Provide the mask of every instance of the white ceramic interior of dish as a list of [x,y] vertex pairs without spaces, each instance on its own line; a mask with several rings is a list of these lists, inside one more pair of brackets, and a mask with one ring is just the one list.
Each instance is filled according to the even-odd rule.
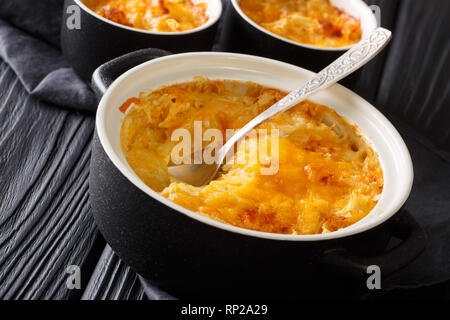
[[74,0],[77,4],[87,12],[99,19],[105,22],[116,26],[121,28],[126,29],[137,32],[158,35],[179,35],[192,33],[200,31],[205,29],[212,25],[218,21],[222,14],[222,4],[221,0],[190,0],[195,4],[203,2],[207,2],[207,8],[206,13],[209,18],[206,23],[196,28],[190,30],[178,32],[167,32],[151,31],[139,29],[127,26],[114,22],[103,17],[91,10],[84,4],[84,0]]
[[[361,0],[330,0],[331,4],[349,14],[360,20],[362,32],[362,38],[378,27],[376,17],[366,3]],[[231,0],[232,3],[236,11],[251,25],[257,29],[271,36],[294,45],[317,50],[332,51],[340,51],[347,50],[354,45],[334,48],[332,47],[322,47],[300,43],[287,39],[269,31],[257,24],[246,15],[239,7],[239,0]]]
[[331,233],[311,235],[288,235],[267,233],[239,228],[216,221],[179,206],[161,196],[142,182],[128,164],[120,147],[120,129],[124,115],[117,109],[130,97],[138,96],[140,92],[158,88],[163,85],[192,80],[194,76],[203,76],[213,79],[227,79],[251,81],[264,85],[290,91],[302,85],[313,73],[299,67],[269,59],[247,55],[224,53],[201,52],[178,54],[156,59],[135,67],[118,78],[110,87],[101,99],[97,113],[96,126],[101,143],[108,156],[119,170],[135,185],[150,196],[179,212],[199,221],[230,231],[258,237],[282,240],[306,241],[332,239],[346,236],[367,230],[385,221],[398,211],[409,195],[413,180],[413,170],[410,155],[402,139],[394,127],[378,110],[356,94],[340,85],[335,85],[311,96],[310,100],[329,106],[358,126],[365,137],[379,156],[384,176],[384,189],[380,200],[370,214],[352,226]]

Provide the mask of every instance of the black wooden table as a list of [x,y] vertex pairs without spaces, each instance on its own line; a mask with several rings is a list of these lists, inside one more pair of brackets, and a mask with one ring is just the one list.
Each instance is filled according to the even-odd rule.
[[[66,110],[40,102],[27,94],[16,76],[6,63],[0,61],[0,164],[3,177],[8,177],[8,181],[1,179],[0,187],[0,298],[5,299],[104,299],[143,299],[143,291],[136,275],[117,258],[98,233],[90,213],[88,186],[90,147],[94,125],[93,114],[84,114]],[[81,268],[82,290],[68,290],[66,284],[66,267],[75,264]]]
[[[94,128],[94,115],[66,110],[38,101],[27,94],[16,76],[6,63],[0,60],[0,276],[0,299],[122,299],[143,300],[145,296],[137,275],[118,258],[107,245],[97,230],[90,211],[88,188],[90,145]],[[389,50],[364,68],[355,90],[365,98],[387,108],[386,96],[396,96],[396,92],[389,92],[389,88],[383,88],[383,82],[401,74],[403,59],[420,59],[420,55],[413,58],[395,39],[390,50],[397,50],[395,55],[391,54],[388,60]],[[417,13],[422,9],[413,1],[375,0],[368,2],[378,4],[382,9],[383,25],[395,31],[400,28],[405,29],[410,20],[406,14]],[[374,298],[450,297],[450,283],[444,283],[427,288],[376,294]],[[65,269],[71,264],[81,267],[81,290],[69,290],[66,285],[67,274]],[[406,34],[402,41],[414,41],[415,34]]]

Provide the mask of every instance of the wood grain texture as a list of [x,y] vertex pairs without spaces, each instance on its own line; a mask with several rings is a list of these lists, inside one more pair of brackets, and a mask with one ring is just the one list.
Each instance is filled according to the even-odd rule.
[[[39,102],[27,94],[12,70],[5,63],[0,61],[0,228],[0,299],[75,299],[80,298],[100,257],[105,244],[103,238],[99,236],[90,211],[88,186],[90,147],[94,126],[94,116],[73,112]],[[101,270],[102,274],[96,274],[97,287],[89,289],[91,297],[119,298],[124,299],[142,297],[142,290],[137,280],[133,283],[125,280],[131,278],[136,279],[136,275],[131,271],[110,251],[108,268]],[[68,290],[65,283],[67,278],[66,269],[69,264],[81,266],[82,290]]]
[[75,293],[66,289],[66,266],[73,264],[82,266],[88,256],[97,234],[89,209],[87,180],[89,172],[90,144],[94,123],[92,117],[70,112],[40,103],[27,94],[13,72],[5,63],[1,62],[0,67],[0,165],[1,182],[0,187],[0,299],[66,299]]
[[119,259],[109,246],[106,246],[99,260],[96,268],[83,294],[82,299],[85,300],[141,300],[145,299],[144,292],[137,276],[135,272],[134,272]]
[[27,94],[15,75],[3,61],[0,65],[0,164],[1,183],[0,188],[0,299],[66,299],[78,293],[67,289],[65,283],[66,277],[65,270],[67,266],[73,264],[83,266],[97,237],[97,232],[89,212],[87,176],[89,172],[90,143],[93,130],[93,118],[84,115],[73,113],[40,103]]

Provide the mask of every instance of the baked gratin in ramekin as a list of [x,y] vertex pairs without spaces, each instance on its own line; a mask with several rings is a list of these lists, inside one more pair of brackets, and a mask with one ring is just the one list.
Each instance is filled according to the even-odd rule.
[[[377,155],[359,133],[357,127],[326,106],[308,101],[303,102],[258,127],[269,133],[276,128],[279,132],[277,153],[269,149],[270,164],[251,153],[249,146],[254,138],[255,145],[260,146],[258,139],[272,139],[270,134],[251,137],[246,143],[240,143],[234,157],[223,166],[218,176],[208,186],[194,187],[177,181],[168,174],[167,169],[171,159],[171,151],[178,142],[171,139],[173,131],[180,128],[187,129],[194,137],[194,121],[202,121],[204,131],[210,128],[219,129],[225,138],[227,129],[239,129],[257,115],[282,98],[286,93],[274,88],[268,88],[255,83],[226,80],[212,80],[198,77],[190,82],[165,86],[158,89],[142,93],[137,97],[129,99],[120,109],[126,113],[122,126],[120,137],[122,150],[130,166],[144,183],[170,200],[188,209],[222,222],[243,228],[274,233],[293,234],[316,234],[332,232],[351,225],[365,217],[376,205],[383,189],[383,174]],[[279,168],[275,174],[261,175],[261,168],[275,162]],[[203,141],[204,147],[212,142]]]
[[329,0],[240,0],[239,5],[244,13],[252,20],[260,26],[273,33],[285,38],[299,43],[323,47],[343,47],[355,44],[361,40],[362,32],[359,19],[358,19],[347,13],[332,5]]
[[194,29],[204,24],[208,21],[207,8],[207,2],[202,2],[195,4],[190,0],[85,0],[84,4],[89,8],[104,18],[123,25],[143,30],[163,32],[180,32]]

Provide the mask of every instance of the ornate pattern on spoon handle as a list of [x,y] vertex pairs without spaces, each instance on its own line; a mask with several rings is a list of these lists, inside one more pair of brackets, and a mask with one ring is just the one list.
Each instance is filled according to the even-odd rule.
[[386,46],[391,37],[391,31],[381,28],[377,28],[365,39],[362,40],[356,45],[333,63],[328,66],[311,79],[302,87],[292,92],[278,103],[276,107],[281,107],[286,106],[317,90],[322,89],[338,81],[347,75],[349,70],[353,71],[362,66]]
[[380,52],[387,44],[391,37],[391,32],[383,28],[378,28],[370,33],[368,37],[362,40],[352,48],[335,61],[313,77],[301,87],[295,90],[253,119],[242,128],[231,138],[227,142],[220,150],[217,156],[220,163],[236,141],[243,137],[255,127],[274,116],[285,111],[305,99],[314,92],[328,87],[345,77],[365,64]]

